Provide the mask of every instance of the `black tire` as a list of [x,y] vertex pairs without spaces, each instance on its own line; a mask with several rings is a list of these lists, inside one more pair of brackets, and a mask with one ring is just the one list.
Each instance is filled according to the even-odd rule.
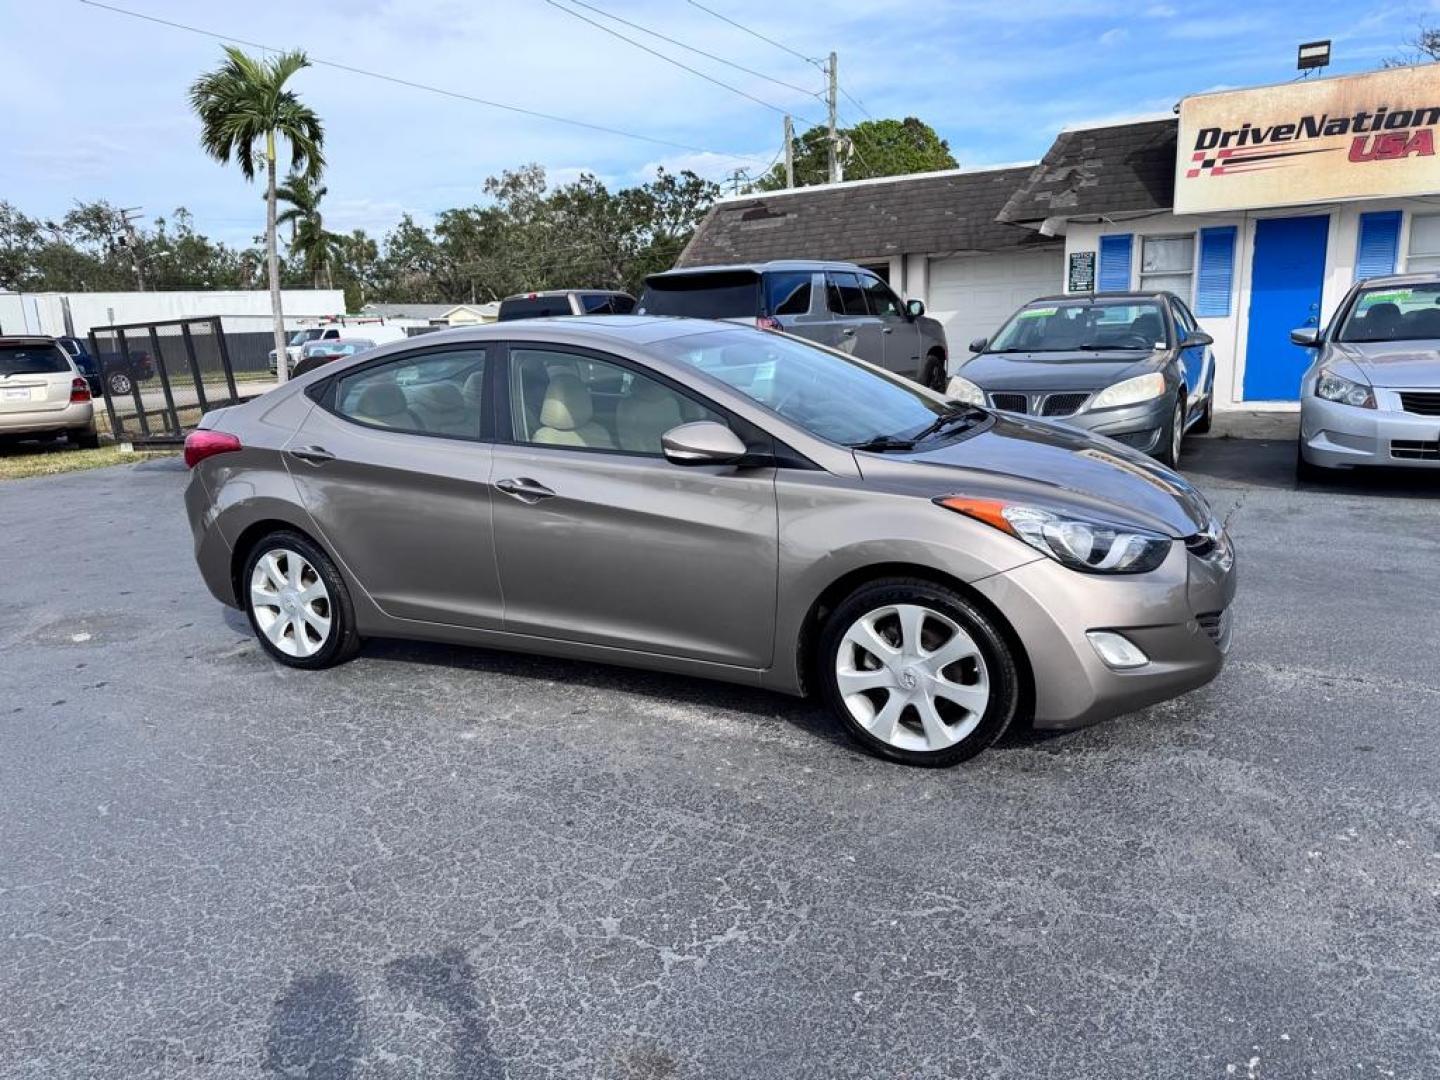
[[1212,430],[1214,414],[1214,390],[1213,385],[1207,397],[1205,407],[1201,417],[1190,431],[1196,434],[1207,434]]
[[[1012,650],[990,618],[958,592],[922,579],[892,578],[865,584],[840,603],[824,623],[819,639],[816,670],[824,701],[843,728],[862,748],[877,756],[909,765],[928,767],[949,767],[976,756],[1000,738],[1014,719],[1020,698],[1020,675]],[[922,606],[955,623],[969,635],[983,660],[991,694],[979,723],[959,741],[942,750],[912,750],[894,746],[871,733],[852,714],[843,697],[837,679],[837,662],[848,629],[864,616],[886,606],[903,604]],[[908,708],[901,723],[914,730],[919,716]]]
[[128,373],[121,371],[113,371],[106,376],[106,383],[107,393],[113,397],[129,395],[132,391],[133,383]]
[[100,444],[98,433],[94,428],[80,428],[71,430],[67,433],[69,442],[76,447],[83,449],[98,449]]
[[942,355],[937,351],[932,351],[927,356],[922,369],[921,383],[928,388],[941,392],[945,390],[948,379],[944,360]]
[[1302,483],[1324,483],[1334,478],[1335,473],[1339,471],[1330,469],[1310,463],[1304,458],[1303,453],[1297,446],[1296,469],[1296,479]]
[[[352,658],[358,651],[362,642],[357,630],[354,609],[344,581],[329,556],[307,537],[293,530],[279,530],[264,536],[246,555],[243,572],[238,583],[238,599],[262,648],[275,660],[290,667],[313,670],[335,666]],[[260,560],[279,548],[297,553],[310,564],[324,585],[329,599],[330,632],[324,643],[310,656],[290,655],[276,647],[262,629],[250,596],[251,576]]]
[[[1177,393],[1175,405],[1171,413],[1171,417],[1164,430],[1163,443],[1157,456],[1160,461],[1171,469],[1179,469],[1184,433],[1184,422],[1187,414],[1184,396]],[[1180,433],[1179,438],[1176,437],[1177,426]]]

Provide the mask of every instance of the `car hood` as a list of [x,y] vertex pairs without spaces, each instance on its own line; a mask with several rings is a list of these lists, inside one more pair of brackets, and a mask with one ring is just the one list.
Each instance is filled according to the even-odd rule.
[[980,353],[955,372],[987,391],[1096,391],[1128,377],[1154,369],[1154,354],[1135,351],[1100,353],[1092,351],[1009,353]]
[[1440,389],[1440,340],[1338,343],[1331,346],[1331,356],[1337,360],[1348,360],[1358,368],[1372,385],[1385,388]]
[[888,480],[932,497],[956,494],[1026,503],[1182,538],[1206,531],[1214,522],[1214,514],[1203,495],[1178,474],[1121,443],[1074,428],[1036,418],[996,414],[989,427],[957,440],[902,454],[855,454],[866,480]]

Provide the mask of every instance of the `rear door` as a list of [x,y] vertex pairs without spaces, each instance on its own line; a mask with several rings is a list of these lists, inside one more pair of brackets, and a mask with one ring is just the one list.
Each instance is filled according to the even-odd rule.
[[827,302],[834,322],[833,346],[878,366],[885,367],[885,326],[881,319],[870,312],[859,275],[845,271],[827,271]]
[[511,344],[505,373],[508,390],[499,424],[512,437],[496,443],[493,492],[496,552],[505,598],[505,627],[508,632],[752,668],[766,668],[772,661],[778,546],[773,468],[685,467],[668,463],[661,451],[662,433],[681,423],[703,419],[726,420],[696,396],[619,358],[586,350],[527,342]]
[[73,380],[78,375],[68,356],[55,344],[48,342],[0,341],[0,416],[20,414],[37,414],[36,420],[43,423],[44,414],[58,412],[69,407]]
[[503,623],[491,528],[490,474],[493,454],[486,421],[491,373],[486,347],[472,344],[420,350],[346,371],[329,382],[319,402],[286,445],[283,455],[306,507],[328,547],[386,614],[400,618],[495,630]]
[[901,302],[884,281],[871,274],[862,274],[861,278],[869,310],[873,316],[880,320],[884,352],[884,366],[889,370],[918,380],[921,376],[920,336],[918,326],[906,316]]

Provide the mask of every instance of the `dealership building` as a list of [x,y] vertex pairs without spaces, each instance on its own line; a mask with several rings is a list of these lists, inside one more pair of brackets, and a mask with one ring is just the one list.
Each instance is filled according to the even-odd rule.
[[920,298],[945,325],[954,367],[967,356],[966,342],[992,334],[1015,308],[1036,296],[1066,292],[1166,289],[1183,298],[1215,341],[1217,405],[1293,402],[1311,354],[1289,343],[1290,329],[1326,324],[1355,280],[1394,272],[1440,270],[1440,163],[1435,147],[1440,120],[1440,64],[1193,96],[1181,101],[1175,114],[1062,130],[1042,161],[1028,165],[923,174],[733,197],[712,208],[680,261],[687,266],[789,257],[856,261],[883,273],[898,293]]

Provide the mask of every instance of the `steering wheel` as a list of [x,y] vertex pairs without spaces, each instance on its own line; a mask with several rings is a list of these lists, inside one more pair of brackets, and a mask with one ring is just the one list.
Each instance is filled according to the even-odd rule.
[[1137,333],[1128,333],[1120,336],[1112,342],[1114,347],[1121,348],[1151,349],[1154,343],[1146,339],[1144,335]]

